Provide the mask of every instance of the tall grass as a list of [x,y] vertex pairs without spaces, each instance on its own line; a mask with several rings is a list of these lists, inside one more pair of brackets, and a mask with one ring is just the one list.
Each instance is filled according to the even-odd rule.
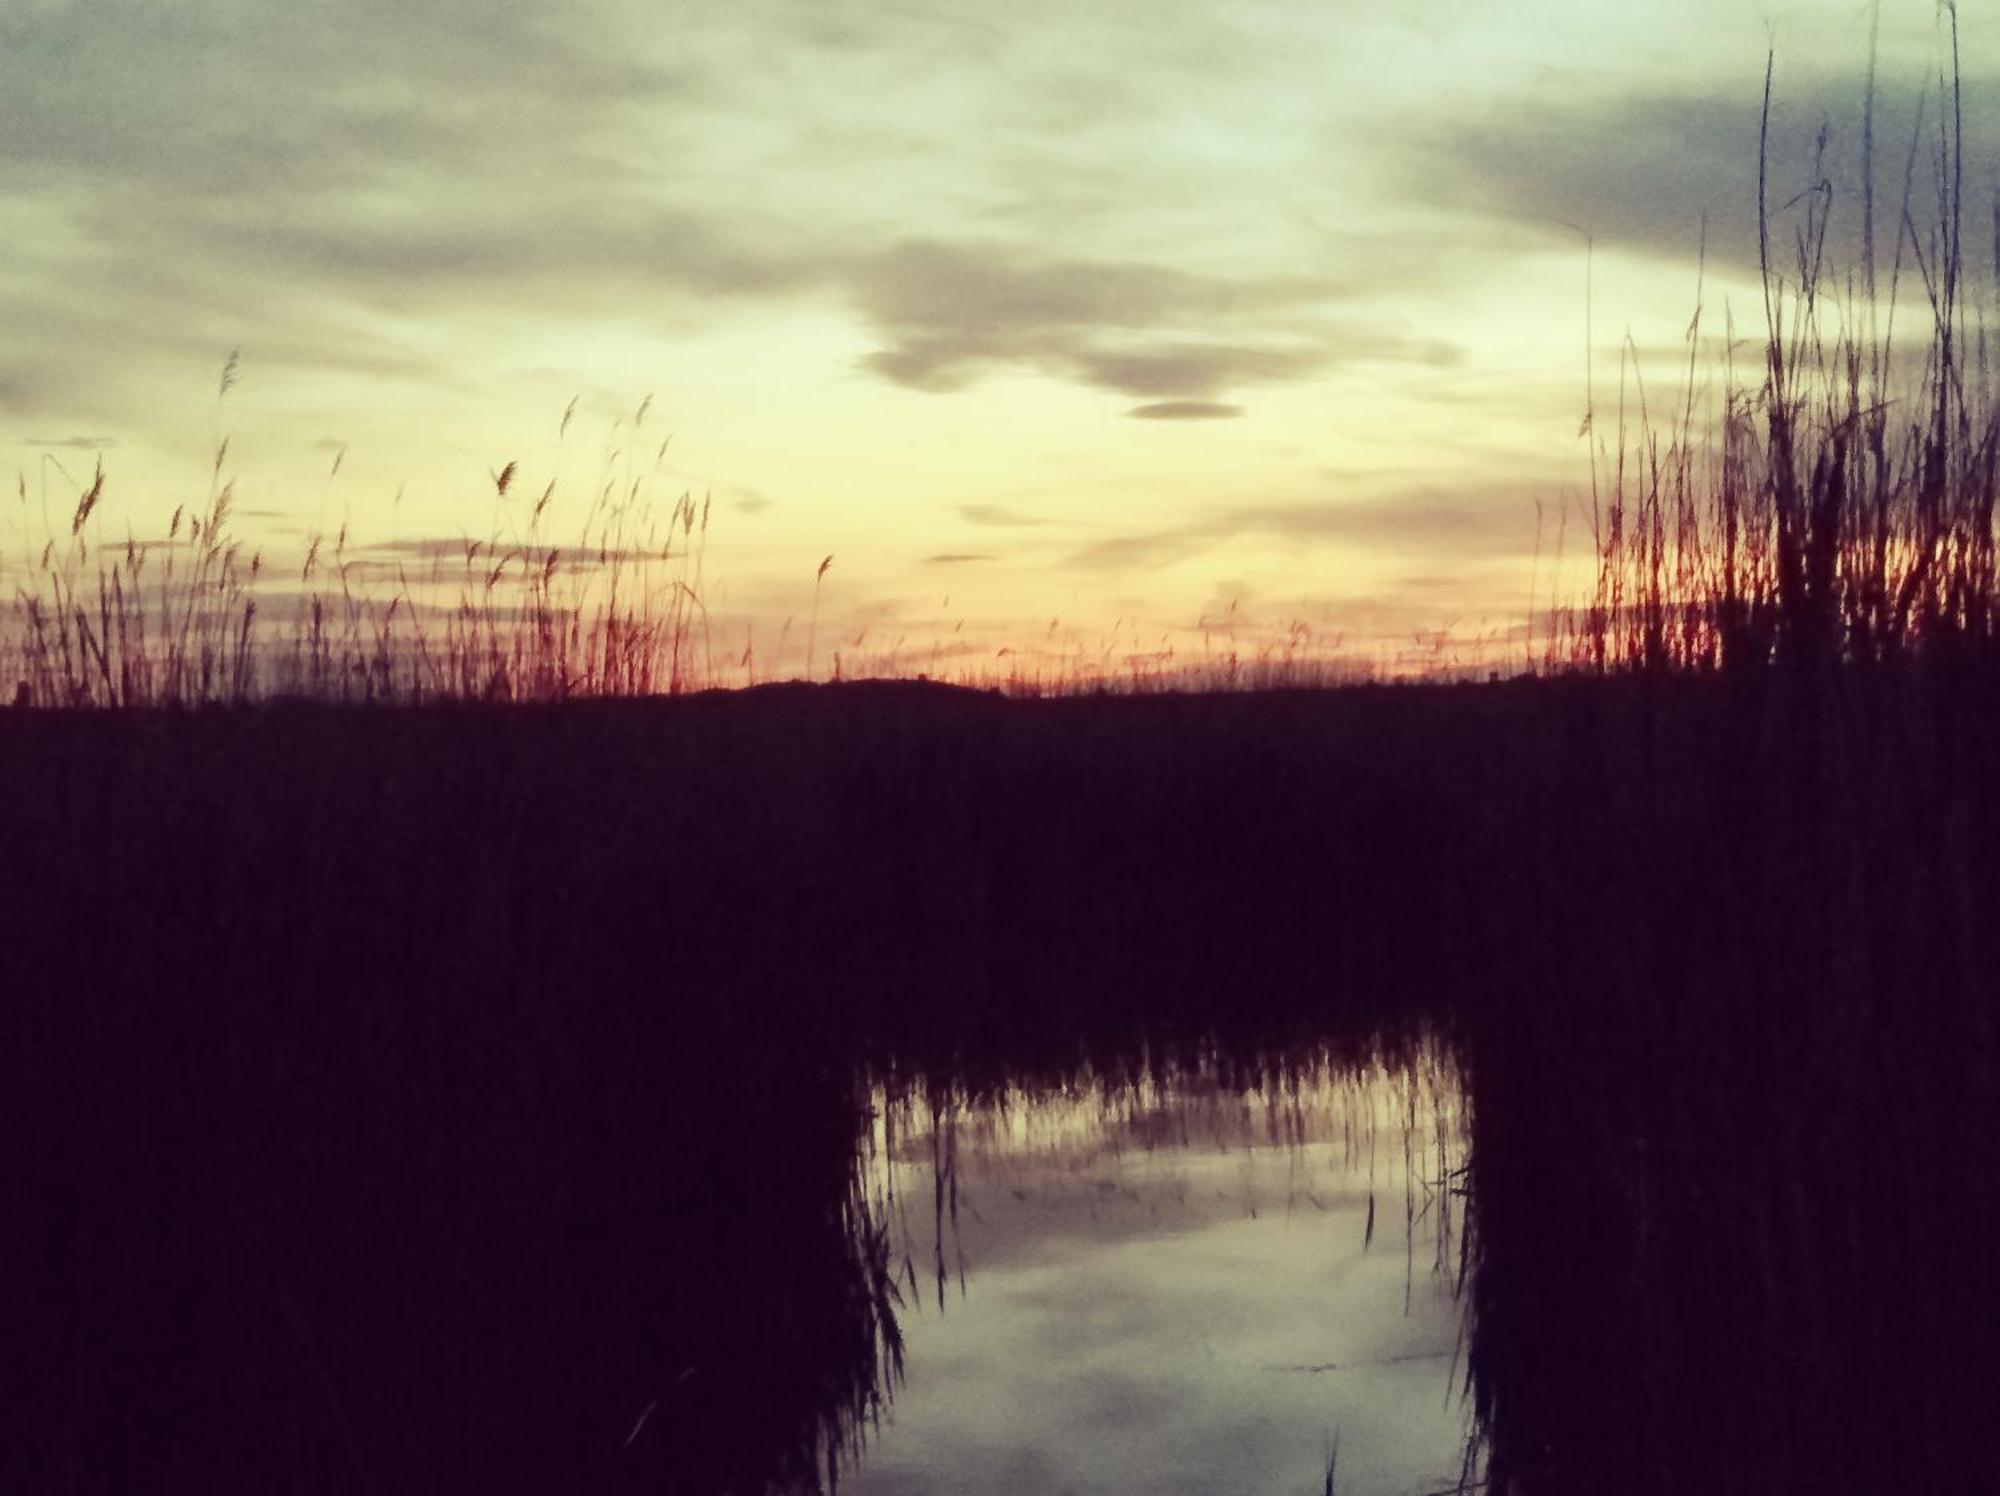
[[[1725,384],[1715,425],[1698,420],[1694,369],[1668,421],[1640,412],[1603,461],[1596,595],[1560,619],[1544,742],[1516,741],[1507,802],[1473,811],[1513,887],[1474,913],[1493,958],[1468,1014],[1467,1077],[1472,1096],[1472,1370],[1493,1492],[1938,1491],[1992,1487],[2000,1475],[1982,1411],[2000,1361],[1980,1325],[1993,1293],[1986,1244],[2000,1228],[2000,1053],[1994,1042],[2000,951],[1991,932],[2000,790],[1990,746],[2000,719],[1993,524],[2000,418],[1967,285],[1955,33],[1940,82],[1908,147],[1896,235],[1879,274],[1870,224],[1860,265],[1840,277],[1826,267],[1836,189],[1823,168],[1806,187],[1789,270],[1779,269],[1769,211],[1758,214],[1765,324],[1758,372]],[[1914,336],[1898,325],[1899,282],[1915,282],[1923,315]],[[1910,205],[1922,184],[1937,213],[1922,227]]]
[[[528,513],[426,570],[335,535],[282,584],[234,539],[223,449],[204,502],[157,546],[105,539],[107,483],[93,475],[22,584],[10,659],[33,706],[176,705],[281,696],[426,705],[423,711],[183,713],[143,735],[101,713],[29,711],[0,720],[5,844],[31,873],[0,907],[0,936],[19,974],[2,1008],[5,1294],[26,1327],[8,1391],[33,1437],[6,1451],[36,1490],[117,1491],[169,1460],[209,1489],[537,1489],[637,1457],[641,1479],[723,1491],[773,1473],[697,1436],[782,1414],[783,1474],[810,1475],[834,1445],[823,1416],[869,1417],[896,1351],[880,1234],[852,1194],[863,1073],[936,1073],[969,1093],[1134,1055],[1279,1054],[1343,1033],[1438,1027],[1459,1046],[1470,1088],[1471,1370],[1496,1492],[1989,1489],[2000,1476],[1984,1419],[2000,1353],[1983,1331],[2000,1172],[1995,1000],[2000,684],[1993,666],[1996,404],[1967,284],[1957,83],[1949,77],[1904,158],[1940,211],[1922,231],[1906,205],[1879,274],[1873,248],[1850,277],[1827,270],[1832,178],[1809,182],[1787,269],[1760,214],[1766,321],[1760,366],[1706,415],[1694,364],[1670,418],[1639,407],[1605,452],[1594,597],[1557,617],[1548,661],[1564,678],[1478,690],[1169,696],[1178,667],[1134,666],[1128,699],[1013,702],[906,686],[522,714],[453,705],[674,692],[709,677],[700,577],[708,508],[683,497],[656,529],[630,480],[601,485],[577,545],[552,547],[512,465],[493,475],[494,506]],[[1196,684],[1277,683],[1294,665],[1225,654],[1194,663]],[[572,1360],[556,1373],[521,1347],[524,1323]],[[673,1192],[727,1195],[716,1233]],[[1907,284],[1925,310],[1915,339],[1895,325]],[[790,1307],[822,1293],[833,1312],[803,1328]]]
[[[1762,311],[1761,356],[1750,378],[1736,368],[1737,326],[1726,326],[1720,411],[1701,367],[1703,307],[1690,323],[1685,381],[1663,411],[1653,407],[1636,372],[1621,382],[1614,434],[1594,440],[1592,520],[1599,562],[1595,595],[1585,608],[1559,611],[1550,635],[1549,666],[1688,670],[1785,661],[1880,663],[1932,648],[1983,648],[1993,641],[1996,615],[1995,500],[2000,491],[2000,414],[1984,323],[1968,290],[1966,175],[1955,12],[1950,12],[1950,63],[1912,125],[1886,266],[1878,265],[1871,73],[1861,184],[1861,264],[1840,267],[1828,255],[1839,195],[1821,131],[1811,176],[1787,201],[1800,207],[1788,246],[1774,232],[1768,151],[1772,72],[1767,65],[1759,154],[1758,246]],[[1994,222],[1994,264],[2000,270],[2000,221]]]
[[310,537],[295,573],[283,575],[237,535],[226,439],[215,449],[205,500],[192,511],[177,508],[159,540],[107,535],[107,480],[102,465],[78,492],[66,523],[44,522],[35,544],[26,479],[19,484],[23,554],[15,559],[14,595],[0,628],[0,669],[10,672],[15,705],[64,708],[188,706],[296,695],[327,702],[556,701],[585,697],[675,694],[707,683],[715,671],[702,583],[710,500],[685,491],[660,510],[650,491],[665,445],[648,473],[621,472],[611,457],[573,536],[562,542],[548,533],[557,480],[530,499],[519,493],[519,467],[511,461],[492,475],[494,522],[486,537],[464,539],[453,556],[431,542],[356,545],[347,527]]

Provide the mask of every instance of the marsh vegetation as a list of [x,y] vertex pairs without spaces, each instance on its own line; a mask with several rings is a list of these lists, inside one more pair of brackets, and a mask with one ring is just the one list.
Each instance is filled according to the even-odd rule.
[[943,1282],[952,1171],[934,1166],[928,1251],[898,1233],[869,1161],[889,1116],[991,1114],[1002,1099],[1182,1091],[1280,1099],[1312,1067],[1414,1074],[1440,1057],[1463,1090],[1470,1154],[1412,1174],[1457,1221],[1433,1268],[1461,1286],[1481,1488],[1498,1493],[1963,1490],[2000,1485],[1983,1413],[2000,1370],[1985,1322],[2000,1170],[2000,1053],[1996,1053],[2000,680],[1994,522],[2000,421],[1970,282],[1956,83],[1947,72],[1909,149],[1894,233],[1878,247],[1872,160],[1863,259],[1850,278],[1826,270],[1833,178],[1808,184],[1788,263],[1761,212],[1765,316],[1759,372],[1710,386],[1694,331],[1685,389],[1607,432],[1594,409],[1596,591],[1547,621],[1539,670],[1505,682],[1022,697],[913,681],[706,692],[698,504],[646,530],[633,489],[611,491],[570,563],[532,532],[372,603],[349,586],[337,539],[272,631],[229,521],[222,453],[206,510],[158,550],[101,539],[102,476],[83,487],[11,615],[20,707],[0,720],[7,988],[0,1010],[0,1298],[8,1323],[0,1486],[27,1491],[755,1491],[832,1484],[898,1385],[907,1299]]

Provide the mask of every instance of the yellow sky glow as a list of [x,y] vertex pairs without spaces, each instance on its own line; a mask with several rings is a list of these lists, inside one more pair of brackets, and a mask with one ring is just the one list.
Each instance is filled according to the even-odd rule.
[[[1747,245],[1765,44],[1779,48],[1774,181],[1801,181],[1820,120],[1851,168],[1873,11],[1845,1],[1752,10],[1715,0],[1636,12],[1579,1],[1400,8],[1303,0],[991,7],[950,0],[838,9],[806,0],[580,7],[345,0],[298,15],[241,0],[19,0],[0,11],[0,201],[14,251],[0,267],[0,427],[32,500],[0,542],[0,566],[29,555],[42,492],[60,509],[100,454],[111,477],[100,538],[151,531],[205,487],[214,441],[229,434],[243,534],[275,555],[348,521],[358,544],[484,535],[496,521],[490,472],[517,460],[516,504],[558,481],[548,534],[579,518],[608,472],[714,496],[704,589],[717,629],[783,671],[825,555],[824,632],[875,668],[1043,649],[1100,655],[1213,645],[1218,622],[1266,645],[1294,626],[1381,661],[1438,627],[1515,643],[1530,597],[1548,593],[1555,530],[1586,490],[1584,233],[1592,235],[1598,405],[1614,400],[1627,335],[1652,379],[1683,359],[1703,214],[1708,216],[1707,326],[1762,317]],[[1901,158],[1916,98],[1940,62],[1934,5],[1881,6],[1882,156]],[[1969,100],[1994,98],[2000,34],[1968,17],[1962,55]],[[215,371],[240,347],[241,381],[218,403]],[[1970,108],[1968,153],[2000,143]]]

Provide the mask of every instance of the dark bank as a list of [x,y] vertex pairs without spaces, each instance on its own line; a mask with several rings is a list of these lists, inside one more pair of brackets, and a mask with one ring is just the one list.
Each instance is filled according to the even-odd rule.
[[1779,674],[1026,703],[914,684],[790,689],[642,704],[356,710],[287,705],[148,714],[15,712],[0,727],[8,783],[6,1227],[11,1488],[111,1492],[170,1478],[217,1490],[749,1490],[826,1483],[895,1380],[897,1248],[857,1194],[857,1153],[877,1086],[935,1097],[1206,1068],[1237,1088],[1278,1083],[1303,1054],[1396,1059],[1440,1038],[1461,1068],[1472,1119],[1465,1272],[1469,1371],[1495,1489],[1935,1489],[1990,1466],[1977,1414],[1995,1354],[1978,1333],[1995,1164],[1990,921],[2000,783],[1987,752],[1999,677],[1968,664],[1845,674],[1836,693]]

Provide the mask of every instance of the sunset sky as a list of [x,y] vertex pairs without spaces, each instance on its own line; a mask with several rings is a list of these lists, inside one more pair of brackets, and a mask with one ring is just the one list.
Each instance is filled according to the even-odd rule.
[[[556,6],[516,0],[0,0],[0,429],[32,501],[0,537],[1,563],[33,547],[35,496],[106,462],[105,524],[145,533],[207,484],[209,450],[228,432],[244,533],[278,552],[348,518],[361,541],[451,541],[494,525],[491,471],[518,460],[523,493],[561,477],[554,531],[586,502],[607,460],[643,472],[671,434],[655,495],[714,494],[706,589],[718,620],[768,639],[808,612],[822,556],[827,620],[862,658],[951,632],[977,655],[1054,638],[1120,651],[1193,638],[1203,617],[1269,631],[1297,622],[1379,653],[1420,628],[1516,629],[1547,570],[1562,507],[1587,491],[1585,234],[1593,236],[1597,399],[1615,400],[1625,337],[1662,381],[1682,359],[1708,215],[1707,317],[1760,331],[1753,237],[1759,104],[1767,44],[1777,46],[1773,206],[1804,184],[1821,120],[1850,189],[1872,21],[1869,3],[1607,5],[1598,0],[1387,5],[1331,0],[967,1],[611,0]],[[1882,170],[1900,181],[1914,102],[1941,55],[1933,0],[1886,0],[1880,15]],[[1962,45],[1975,202],[1990,196],[2000,23],[1968,11]],[[216,372],[240,348],[239,382],[219,405]]]

